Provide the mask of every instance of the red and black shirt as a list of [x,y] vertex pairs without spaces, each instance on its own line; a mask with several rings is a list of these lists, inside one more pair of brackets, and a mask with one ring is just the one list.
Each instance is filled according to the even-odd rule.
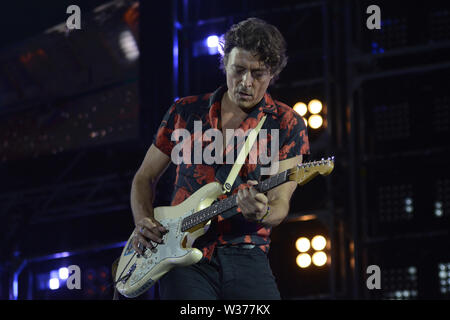
[[[272,99],[267,92],[261,101],[254,107],[240,126],[239,130],[235,131],[238,135],[255,127],[263,116],[268,115],[262,129],[266,129],[265,136],[260,132],[258,139],[254,144],[257,149],[257,159],[248,156],[232,188],[232,194],[247,186],[246,181],[251,180],[261,180],[261,168],[270,166],[259,158],[260,152],[265,152],[266,158],[272,156],[271,151],[272,141],[276,137],[273,133],[277,130],[279,147],[277,151],[279,161],[295,157],[302,154],[309,154],[309,144],[306,125],[303,118],[290,107],[278,101]],[[202,150],[211,146],[211,138],[205,139],[201,136],[209,129],[218,129],[222,98],[227,89],[224,85],[212,93],[178,99],[170,108],[165,115],[154,139],[153,143],[157,148],[170,157],[173,149],[178,142],[183,143],[183,138],[178,141],[172,141],[172,133],[177,129],[186,129],[190,134],[191,151],[202,146]],[[194,246],[202,250],[205,257],[210,258],[216,245],[227,245],[250,244],[258,246],[265,252],[269,250],[271,228],[266,228],[261,224],[246,220],[240,212],[240,208],[236,207],[214,218],[206,234],[195,241]],[[224,164],[218,163],[206,164],[203,160],[198,165],[198,157],[194,160],[194,152],[191,152],[191,161],[184,161],[177,165],[174,192],[171,205],[178,205],[203,186],[214,181],[224,182],[233,163],[226,163],[230,152],[234,152],[232,159],[236,159],[241,144],[231,141],[221,156]],[[201,123],[201,135],[197,132]],[[267,148],[257,148],[263,144]]]

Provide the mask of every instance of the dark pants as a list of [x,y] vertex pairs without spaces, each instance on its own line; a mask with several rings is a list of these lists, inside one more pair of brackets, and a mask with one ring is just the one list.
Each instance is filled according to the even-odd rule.
[[228,299],[237,299],[280,300],[280,295],[266,255],[262,250],[257,247],[251,249],[236,247],[220,247],[215,249],[211,262],[203,258],[199,263],[186,267],[175,267],[159,280],[160,296],[161,299],[173,300],[205,300]]

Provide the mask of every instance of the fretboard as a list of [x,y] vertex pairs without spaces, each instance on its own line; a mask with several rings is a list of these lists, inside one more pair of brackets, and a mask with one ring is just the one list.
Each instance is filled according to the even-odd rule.
[[[189,216],[183,219],[181,229],[182,233],[190,229],[199,224],[204,223],[208,221],[214,217],[236,206],[237,206],[237,195],[235,194],[230,196],[223,200],[215,202],[210,206],[206,208],[196,212]],[[288,180],[288,176],[289,170],[283,172],[276,175],[272,176],[261,182],[257,185],[255,187],[260,193],[264,193],[284,183]]]

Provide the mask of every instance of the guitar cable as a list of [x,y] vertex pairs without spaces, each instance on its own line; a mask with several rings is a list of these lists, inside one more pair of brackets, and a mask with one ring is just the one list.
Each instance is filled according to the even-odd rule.
[[123,281],[128,275],[128,279],[131,275],[131,273],[127,273],[126,275],[122,277],[122,275],[125,271],[127,268],[129,264],[135,256],[136,254],[136,252],[134,252],[132,256],[131,256],[129,260],[123,269],[120,275],[119,274],[119,279],[115,281],[114,280],[112,284],[114,285],[114,286],[121,281]]
[[117,283],[124,280],[127,276],[131,276],[131,274],[128,274],[123,277],[122,276],[123,272],[124,272],[131,261],[136,254],[136,251],[127,263],[125,267],[120,275],[119,279],[116,281],[113,280],[111,283],[107,284],[103,293],[101,294],[104,295],[108,293],[106,289],[113,287],[115,292],[117,291],[116,287],[115,287]]
[[[127,268],[129,264],[136,255],[138,253],[134,252],[133,255],[132,255],[119,276],[119,279],[110,284],[109,286],[114,285],[114,286],[121,281],[125,280],[123,279],[128,279],[131,275],[131,273],[127,273],[126,275],[122,277],[122,275],[125,271]],[[158,243],[153,243],[152,241],[153,248],[150,250],[153,251],[158,245]],[[147,248],[144,248],[144,253],[146,249],[147,251]],[[138,256],[139,258],[139,255]]]

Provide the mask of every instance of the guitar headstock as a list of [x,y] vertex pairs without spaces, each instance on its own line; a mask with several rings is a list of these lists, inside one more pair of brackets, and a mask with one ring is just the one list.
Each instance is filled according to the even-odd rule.
[[333,171],[334,167],[334,156],[327,159],[322,159],[317,161],[313,161],[300,164],[297,167],[290,169],[289,176],[289,180],[296,181],[300,185],[305,184],[311,180],[319,174],[325,176],[329,175]]

